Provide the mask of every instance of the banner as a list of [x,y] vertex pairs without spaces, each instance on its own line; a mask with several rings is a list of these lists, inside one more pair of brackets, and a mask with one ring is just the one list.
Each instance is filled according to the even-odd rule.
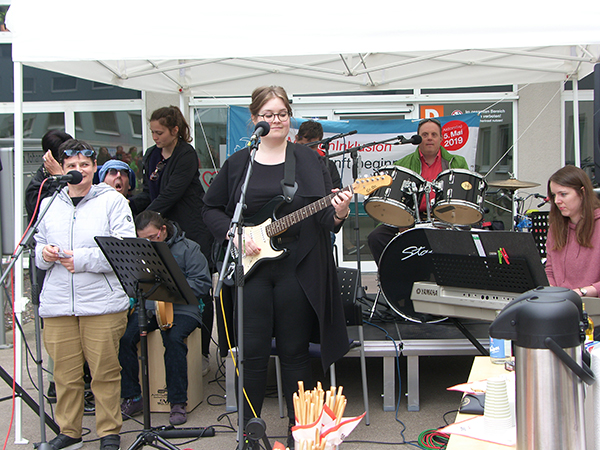
[[[324,139],[337,134],[357,130],[358,133],[330,142],[328,153],[332,154],[364,145],[390,139],[401,135],[408,139],[417,133],[418,124],[421,119],[409,119],[407,120],[360,120],[334,121],[320,120],[324,133]],[[442,124],[442,146],[450,152],[465,157],[471,171],[474,171],[480,120],[480,116],[474,113],[435,118]],[[358,176],[367,176],[416,150],[416,145],[394,145],[392,141],[368,146],[358,151]],[[231,106],[229,110],[227,149],[227,156],[246,146],[254,129],[248,108]],[[345,186],[352,183],[352,160],[349,153],[331,158],[336,164],[342,178],[342,184]],[[308,119],[291,118],[289,138],[293,142],[299,126]]]

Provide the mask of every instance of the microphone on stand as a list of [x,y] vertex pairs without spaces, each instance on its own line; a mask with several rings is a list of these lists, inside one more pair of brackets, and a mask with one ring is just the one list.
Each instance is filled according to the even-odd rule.
[[400,135],[399,138],[399,143],[402,144],[410,144],[417,145],[421,143],[423,138],[419,135],[413,135],[410,139],[406,139],[404,136]]
[[357,133],[357,130],[353,130],[351,131],[337,134],[328,138],[323,139],[319,141],[310,142],[309,144],[303,144],[309,147],[313,147],[316,146],[320,144],[327,144],[334,140],[336,140],[346,136],[352,135]]
[[83,176],[79,171],[74,170],[67,172],[67,174],[48,177],[52,181],[68,183],[74,185],[81,183]]
[[539,208],[543,206],[550,201],[550,198],[537,193],[533,195],[535,196],[533,197],[544,200],[537,206]]
[[270,125],[266,122],[265,121],[257,122],[254,132],[251,137],[248,145],[250,146],[256,142],[261,136],[267,136],[270,130]]

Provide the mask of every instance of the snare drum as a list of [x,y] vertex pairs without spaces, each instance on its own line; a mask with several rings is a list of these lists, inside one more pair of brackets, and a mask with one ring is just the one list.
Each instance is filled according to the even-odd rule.
[[[396,166],[390,166],[380,169],[377,173],[391,176],[394,182],[389,186],[380,188],[369,195],[364,202],[364,209],[372,218],[381,222],[387,225],[404,228],[413,226],[415,222],[415,212],[419,205],[423,192],[425,181],[421,176],[407,168]],[[416,195],[416,205],[415,202],[415,193]]]
[[487,185],[483,177],[477,173],[461,169],[450,169],[440,173],[434,182],[434,186],[437,191],[435,201],[433,208],[433,215],[438,219],[448,223],[462,225],[471,225],[481,221],[483,218],[483,206]]

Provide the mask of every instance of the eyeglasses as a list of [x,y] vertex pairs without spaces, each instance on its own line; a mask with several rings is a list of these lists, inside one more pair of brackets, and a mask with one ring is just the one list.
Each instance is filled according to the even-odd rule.
[[279,117],[277,118],[282,122],[286,122],[289,118],[290,116],[288,111],[279,111],[281,112],[277,113],[268,112],[264,114],[258,114],[258,117],[262,117],[263,118],[267,121],[269,122],[273,121],[275,117]]
[[121,175],[121,176],[128,177],[130,172],[129,169],[122,169],[118,170],[114,168],[110,168],[106,173],[112,176],[116,176],[119,172]]
[[90,157],[94,155],[95,155],[95,151],[92,149],[82,149],[78,150],[70,149],[65,149],[64,151],[63,149],[63,153],[66,157],[70,157],[75,156],[78,154],[80,154],[86,157]]
[[157,164],[155,169],[151,175],[149,177],[150,181],[156,181],[158,178],[160,173],[164,168],[167,162],[163,159]]

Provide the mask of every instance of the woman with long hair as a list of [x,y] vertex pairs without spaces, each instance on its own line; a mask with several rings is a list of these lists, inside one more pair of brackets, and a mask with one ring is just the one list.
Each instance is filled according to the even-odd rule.
[[[287,249],[287,256],[281,259],[264,261],[255,266],[244,285],[244,308],[245,376],[243,382],[252,407],[244,400],[244,423],[255,415],[260,416],[266,388],[268,362],[271,352],[271,343],[274,336],[282,369],[283,386],[291,426],[294,422],[293,395],[299,380],[310,386],[309,343],[313,337],[320,338],[323,366],[325,370],[348,351],[348,342],[343,310],[330,241],[330,232],[339,230],[349,213],[350,193],[340,191],[326,208],[293,225],[273,240],[276,246]],[[270,130],[260,141],[246,195],[246,208],[243,213],[246,223],[272,199],[282,194],[282,181],[291,160],[295,161],[294,181],[298,187],[290,202],[283,202],[277,211],[279,217],[304,207],[330,194],[332,190],[331,177],[317,153],[307,147],[288,141],[292,110],[286,92],[281,86],[255,88],[249,108],[253,125],[265,120],[270,126]],[[204,220],[219,243],[227,240],[230,222],[239,199],[251,153],[246,147],[228,158],[205,196]],[[259,244],[246,235],[243,252],[248,256],[259,256],[262,250]],[[288,446],[293,446],[293,439],[288,437]]]
[[600,201],[594,192],[590,179],[583,170],[574,166],[565,166],[550,177],[548,183],[548,195],[552,201],[549,216],[549,228],[547,240],[547,253],[546,272],[550,285],[565,287],[573,290],[581,296],[598,297],[600,289]]
[[[199,176],[199,162],[197,153],[191,144],[190,127],[180,109],[174,105],[155,110],[150,116],[150,128],[155,145],[146,150],[143,160],[143,191],[130,199],[130,205],[134,216],[147,209],[159,213],[180,225],[187,237],[200,245],[202,252],[210,264],[213,238],[203,221],[202,214],[204,191]],[[208,361],[214,310],[211,294],[203,297],[204,304],[202,333],[203,373],[208,373]]]

